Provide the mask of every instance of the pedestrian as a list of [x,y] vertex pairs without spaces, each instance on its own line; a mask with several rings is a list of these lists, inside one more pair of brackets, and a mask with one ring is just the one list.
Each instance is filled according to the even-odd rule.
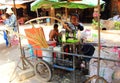
[[[6,32],[4,32],[4,36],[8,36],[3,38],[6,40],[6,37],[8,41],[5,42],[9,42],[8,43],[8,45],[5,45],[10,47],[12,45],[14,44],[12,43],[17,44],[18,44],[18,40],[17,37],[14,32],[18,32],[17,31],[17,19],[15,15],[14,14],[14,13],[11,8],[7,8],[6,13],[2,16],[4,20],[4,23],[6,27],[6,31],[5,29]],[[13,32],[11,32],[12,30]],[[14,41],[15,42],[13,42],[13,41]],[[7,43],[6,43],[6,44],[7,44]]]
[[[6,47],[7,47],[11,45],[9,41],[11,41],[9,39],[9,35],[8,37],[9,33],[5,28],[3,31],[3,36],[6,43]],[[9,14],[5,13],[6,14],[1,15],[1,17],[3,20],[3,24],[5,25],[9,24]]]
[[7,24],[5,24],[13,30],[13,31],[17,32],[17,19],[14,13],[11,8],[8,8],[6,12],[6,13],[10,15],[9,16],[8,20],[9,18],[9,23]]

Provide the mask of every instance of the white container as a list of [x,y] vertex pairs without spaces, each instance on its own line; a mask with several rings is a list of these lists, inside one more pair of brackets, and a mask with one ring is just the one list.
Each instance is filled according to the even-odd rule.
[[[53,50],[57,52],[61,52],[62,51],[62,47],[58,46],[54,47]],[[54,53],[57,59],[58,58],[62,58],[62,57],[60,53]]]
[[66,42],[66,34],[64,33],[66,33],[65,29],[63,29],[61,30],[62,36],[62,42]]
[[81,32],[82,31],[78,30],[76,36],[77,39],[80,40],[81,40]]
[[[51,64],[52,64],[53,60],[53,54],[52,56],[53,52],[50,52],[53,50],[53,46],[49,46],[49,48],[41,48],[43,49],[42,52],[42,59]],[[47,50],[52,50],[50,51],[45,51]]]

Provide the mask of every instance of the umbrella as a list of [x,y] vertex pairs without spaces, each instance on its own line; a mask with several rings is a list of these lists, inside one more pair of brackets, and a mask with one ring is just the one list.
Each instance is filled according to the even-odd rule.
[[[35,0],[15,0],[15,5],[18,4],[22,4],[27,3]],[[14,0],[1,0],[0,3],[1,4],[13,4],[14,6],[13,1]]]
[[[50,8],[51,7],[58,8],[62,7],[69,8],[77,8],[82,9],[91,8],[97,6],[97,2],[99,1],[95,0],[89,0],[75,1],[69,1],[71,2],[65,1],[51,0],[36,0],[35,2],[31,3],[31,11],[35,11],[39,8],[43,8],[41,7],[46,8]],[[101,0],[100,0],[100,4],[104,4],[105,2]]]
[[[81,4],[88,5],[91,7],[99,6],[98,5],[98,0],[84,0],[80,1],[72,1],[73,3],[77,3]],[[100,5],[106,3],[102,0],[100,0]]]
[[[0,9],[4,10],[5,9],[9,7],[12,7],[10,8],[14,7],[13,0],[8,0],[10,1],[6,0],[8,1],[5,0],[1,0],[0,3],[1,4]],[[16,8],[24,8],[25,10],[26,6],[24,3],[27,3],[32,1],[34,0],[15,0],[15,4]]]
[[[89,0],[75,1],[69,1],[71,2],[65,1],[51,0],[37,0],[31,4],[31,11],[37,11],[38,8],[51,8],[51,7],[55,8],[59,8],[64,7],[65,8],[66,16],[67,18],[67,8],[77,8],[81,9],[92,8],[98,5],[97,4],[98,1],[96,0],[92,1],[94,0]],[[104,4],[105,2],[101,0],[100,0],[100,4]]]
[[0,8],[0,10],[5,10],[7,8],[12,8],[12,6],[6,5],[1,5]]
[[58,7],[71,8],[75,8],[84,9],[92,7],[93,6],[85,5],[87,4],[76,3],[72,1],[70,2],[64,1],[60,1],[62,2],[58,2],[56,5],[60,6]]
[[50,8],[52,7],[57,8],[61,8],[57,5],[54,5],[58,3],[58,0],[37,0],[30,4],[31,6],[31,11],[35,11],[39,8]]

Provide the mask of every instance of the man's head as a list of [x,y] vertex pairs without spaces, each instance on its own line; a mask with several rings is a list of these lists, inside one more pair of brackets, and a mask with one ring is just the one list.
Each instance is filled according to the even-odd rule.
[[71,13],[71,18],[70,19],[71,23],[76,24],[78,23],[79,19],[79,18],[78,14],[74,14],[76,13],[72,14]]
[[54,24],[54,28],[58,28],[58,24]]
[[54,29],[57,30],[58,28],[58,24],[54,24]]

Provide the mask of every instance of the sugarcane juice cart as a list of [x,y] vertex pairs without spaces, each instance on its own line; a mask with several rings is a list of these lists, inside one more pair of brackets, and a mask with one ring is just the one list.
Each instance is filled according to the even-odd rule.
[[[61,42],[61,51],[58,52],[58,51],[55,51],[55,50],[50,50],[55,48],[55,46],[53,46],[54,48],[51,48],[51,46],[47,45],[48,43],[46,42],[46,43],[44,43],[45,41],[40,43],[41,42],[37,43],[37,40],[40,40],[40,39],[35,39],[38,38],[40,35],[43,35],[43,36],[40,37],[42,39],[42,41],[45,40],[44,31],[42,30],[42,28],[32,28],[32,32],[31,32],[31,30],[29,31],[29,29],[26,29],[25,32],[26,32],[26,34],[28,37],[32,37],[30,38],[31,39],[29,43],[34,45],[32,45],[32,48],[34,51],[33,51],[34,55],[36,55],[37,57],[40,57],[40,61],[38,61],[38,63],[36,63],[36,65],[35,65],[35,70],[38,76],[39,75],[41,78],[43,78],[45,81],[50,81],[52,77],[52,68],[59,68],[59,69],[67,70],[67,71],[72,71],[75,72],[75,69],[76,69],[76,61],[75,58],[80,51],[79,51],[79,47],[81,42],[78,39],[76,39],[76,33],[75,32],[73,32],[69,34],[69,33],[65,32],[62,33],[63,34],[61,40],[63,41]],[[49,17],[49,16],[48,17],[46,16],[46,17],[39,17],[39,18],[36,18],[26,22],[26,23],[29,23],[32,24],[32,27],[36,27],[32,24],[32,21],[38,20],[38,19],[52,18],[57,20],[61,22],[62,21],[54,17]],[[38,45],[41,45],[41,43],[44,43],[45,48],[40,46],[35,46],[36,42]],[[69,48],[67,48],[69,51],[66,51],[64,50],[64,47],[69,46]],[[73,83],[75,83],[75,79],[73,79]],[[30,33],[32,33],[32,35],[36,35],[36,36],[31,36],[31,34]],[[75,78],[75,73],[73,74],[74,77],[73,78]],[[42,65],[43,67],[38,67]],[[48,49],[48,48],[51,48],[51,49]],[[46,54],[46,56],[43,55]],[[38,55],[41,55],[41,56],[38,56]],[[27,32],[28,30],[29,32]],[[40,68],[42,68],[41,70]],[[40,31],[40,32],[37,32]],[[48,47],[46,48],[46,47]],[[42,50],[40,51],[40,50]],[[42,53],[41,52],[42,51]],[[60,55],[58,56],[58,55]],[[79,65],[80,66],[80,64]],[[51,68],[51,67],[53,67]],[[32,39],[31,38],[32,38]],[[64,38],[65,38],[65,39]],[[32,41],[32,42],[31,42]],[[51,55],[52,54],[52,55]],[[49,56],[50,55],[50,56]],[[69,57],[70,56],[70,57]],[[41,72],[42,71],[42,72]],[[46,76],[46,77],[45,77]]]
[[[73,72],[72,77],[73,75],[72,79],[72,83],[76,83],[76,74],[75,72],[76,68],[80,68],[80,69],[82,68],[81,63],[82,65],[81,61],[82,63],[82,56],[84,59],[85,55],[82,54],[81,50],[81,46],[82,42],[76,38],[76,31],[71,32],[69,33],[64,30],[62,31],[61,44],[61,50],[58,51],[54,50],[52,49],[54,49],[56,45],[53,46],[54,48],[49,47],[49,46],[46,40],[45,39],[44,32],[42,27],[38,28],[36,28],[35,27],[32,22],[33,20],[33,22],[41,19],[45,19],[48,18],[58,20],[63,25],[65,24],[60,20],[54,17],[44,16],[46,17],[40,17],[33,19],[30,20],[26,22],[26,24],[29,23],[34,27],[33,29],[29,31],[29,29],[26,30],[29,32],[25,32],[27,33],[26,35],[28,36],[28,40],[33,41],[28,43],[32,44],[33,55],[34,54],[39,59],[37,63],[36,61],[35,67],[35,71],[37,76],[38,76],[45,81],[49,81],[51,80],[53,75],[52,70],[54,70],[54,68],[65,70]],[[84,64],[83,69],[87,66],[85,65]],[[66,52],[66,46],[68,50]],[[32,37],[31,35],[32,32]],[[86,83],[88,83],[87,81]]]

